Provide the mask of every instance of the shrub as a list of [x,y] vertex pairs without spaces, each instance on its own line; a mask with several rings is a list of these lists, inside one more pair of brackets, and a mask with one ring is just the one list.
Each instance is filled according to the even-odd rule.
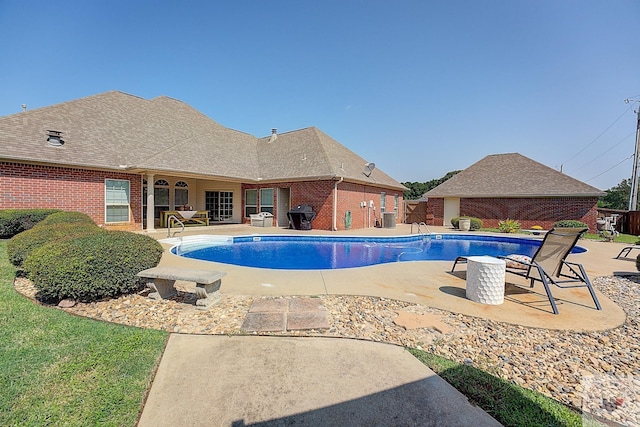
[[39,224],[37,225],[41,226],[57,224],[64,223],[87,224],[91,224],[95,225],[95,222],[89,216],[85,214],[80,212],[68,211],[58,212],[50,215]]
[[477,230],[481,228],[482,228],[483,223],[482,222],[479,218],[462,216],[463,217],[456,217],[451,219],[451,223],[454,228],[459,228],[459,222],[461,218],[469,219],[471,224],[470,227],[471,230]]
[[19,268],[23,263],[34,250],[50,242],[64,239],[73,238],[93,233],[97,233],[102,230],[92,222],[90,224],[78,223],[54,223],[50,225],[44,225],[42,221],[40,224],[13,237],[7,244],[7,251],[10,262]]
[[588,228],[587,224],[584,223],[580,221],[574,220],[560,220],[562,221],[555,222],[554,225],[555,228]]
[[35,225],[54,213],[59,212],[57,209],[13,209],[11,210],[0,210],[0,238],[4,239],[13,237],[23,231],[30,229]]
[[499,230],[504,233],[514,233],[518,231],[521,227],[519,222],[515,220],[507,219],[499,221],[498,226]]
[[145,280],[136,276],[139,271],[156,266],[162,256],[163,248],[157,241],[148,236],[121,231],[104,231],[59,241],[54,241],[34,250],[24,263],[24,269],[38,290],[41,298],[55,301],[70,297],[82,301],[93,301],[106,297],[111,297],[137,291],[143,286]]

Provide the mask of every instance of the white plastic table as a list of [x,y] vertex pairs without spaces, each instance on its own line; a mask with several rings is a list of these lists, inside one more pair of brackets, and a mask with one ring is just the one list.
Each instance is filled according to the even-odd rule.
[[473,301],[485,304],[496,305],[503,304],[504,300],[506,264],[504,260],[489,256],[472,256],[467,258],[466,297]]

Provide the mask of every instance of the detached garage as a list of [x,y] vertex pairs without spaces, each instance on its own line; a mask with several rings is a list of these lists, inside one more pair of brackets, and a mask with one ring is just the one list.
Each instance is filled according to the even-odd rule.
[[434,225],[450,225],[451,218],[462,216],[480,217],[485,227],[497,227],[499,221],[509,218],[519,221],[523,229],[537,225],[549,230],[556,221],[569,219],[583,221],[592,230],[596,230],[597,208],[597,201],[605,192],[517,153],[489,155],[422,196],[428,199],[429,209],[434,212]]

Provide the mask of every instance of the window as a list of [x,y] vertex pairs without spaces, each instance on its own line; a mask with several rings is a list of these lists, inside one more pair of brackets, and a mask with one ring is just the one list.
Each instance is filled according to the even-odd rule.
[[163,211],[169,210],[169,183],[165,180],[161,179],[154,182],[154,206],[155,204],[154,217],[156,218],[160,218],[160,212]]
[[105,179],[105,222],[109,223],[120,222],[129,222],[130,192],[130,184],[128,180],[121,180]]
[[395,217],[398,218],[399,212],[399,196],[398,194],[394,194],[394,205]]
[[249,190],[245,190],[245,217],[249,217],[252,213],[253,214],[259,213],[257,211],[257,190],[253,189]]
[[380,197],[380,213],[385,212],[386,208],[386,192],[381,192]]
[[273,214],[274,208],[274,191],[271,187],[267,189],[260,189],[260,212],[268,212]]
[[188,199],[188,184],[183,181],[179,181],[175,184],[174,193],[174,205],[176,208],[181,207],[188,204],[189,200]]

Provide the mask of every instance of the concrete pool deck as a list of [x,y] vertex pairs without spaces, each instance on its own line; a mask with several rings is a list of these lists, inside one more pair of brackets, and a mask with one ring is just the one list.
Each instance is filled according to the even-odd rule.
[[[272,296],[307,295],[352,295],[375,296],[410,302],[466,315],[530,327],[566,330],[605,330],[622,325],[626,316],[623,310],[603,295],[597,294],[603,310],[597,311],[586,287],[561,289],[552,285],[551,290],[558,306],[559,314],[554,315],[542,285],[538,283],[531,289],[523,278],[508,274],[504,305],[486,305],[469,301],[465,296],[466,274],[464,265],[451,274],[452,262],[427,261],[400,262],[350,269],[305,271],[260,269],[184,258],[174,255],[167,251],[161,261],[160,266],[175,266],[226,271],[227,275],[222,282],[221,292],[230,294]],[[590,278],[637,272],[633,261],[629,259],[614,259],[624,244],[593,241],[582,239],[578,244],[588,249],[586,253],[570,255],[568,259],[583,264]],[[341,232],[330,232],[319,230],[301,231],[270,227],[252,227],[248,225],[227,225],[186,229],[184,235],[212,234],[217,235],[281,234],[374,236],[405,235],[411,234],[411,225],[399,224],[395,229],[374,228]],[[455,233],[458,231],[441,227],[429,227],[433,233]],[[167,237],[167,230],[159,230],[150,235],[160,240]]]

